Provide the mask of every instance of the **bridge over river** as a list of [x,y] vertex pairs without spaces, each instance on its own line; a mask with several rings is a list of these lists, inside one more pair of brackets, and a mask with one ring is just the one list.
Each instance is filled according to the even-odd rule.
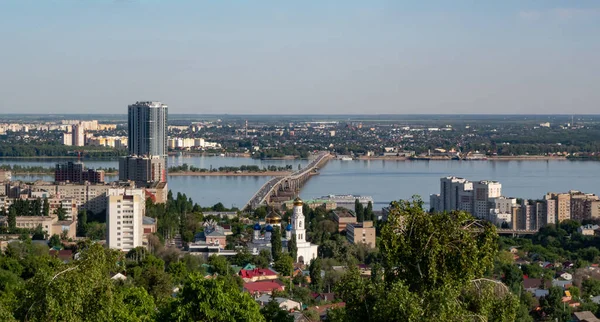
[[273,202],[276,203],[281,203],[293,199],[298,193],[303,184],[313,175],[318,174],[317,170],[325,164],[332,156],[327,152],[320,152],[315,159],[310,162],[307,166],[287,176],[277,176],[272,178],[263,185],[252,197],[245,206],[244,209],[249,210],[254,209],[264,204]]

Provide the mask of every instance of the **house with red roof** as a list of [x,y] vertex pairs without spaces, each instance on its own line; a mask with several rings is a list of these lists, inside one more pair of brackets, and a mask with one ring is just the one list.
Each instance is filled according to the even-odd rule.
[[254,296],[258,297],[264,294],[271,294],[275,291],[284,291],[285,289],[284,284],[277,280],[267,280],[263,281],[244,283],[243,288],[244,291],[249,293]]
[[248,270],[244,269],[240,270],[239,274],[244,281],[245,282],[253,282],[267,280],[273,280],[277,279],[278,275],[276,272],[270,269],[254,268],[255,269]]

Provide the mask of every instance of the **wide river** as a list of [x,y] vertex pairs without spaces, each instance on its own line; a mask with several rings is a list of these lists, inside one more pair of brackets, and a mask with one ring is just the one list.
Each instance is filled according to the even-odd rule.
[[[428,203],[430,194],[439,192],[439,178],[451,175],[466,178],[470,180],[497,180],[501,182],[503,195],[522,198],[541,198],[546,192],[562,192],[570,190],[579,190],[584,192],[600,194],[600,162],[586,161],[381,161],[346,161],[332,160],[302,188],[301,198],[308,199],[330,194],[346,194],[369,195],[374,198],[377,210],[393,200],[409,198],[413,195],[420,195]],[[267,181],[269,177],[185,176],[170,176],[168,185],[172,191],[184,193],[203,206],[210,206],[221,201],[226,206],[243,207],[252,195]],[[301,160],[288,160],[264,161],[245,158],[217,157],[178,156],[168,158],[169,166],[187,164],[203,168],[226,166],[257,165],[261,167],[271,165],[280,166],[291,165],[296,170],[299,164],[304,165],[309,161]],[[54,166],[57,160],[21,160],[0,159],[0,164],[7,164],[27,166]],[[86,167],[118,167],[118,161],[85,161]],[[53,176],[19,176],[12,176],[16,180],[32,181],[39,179],[51,181]]]

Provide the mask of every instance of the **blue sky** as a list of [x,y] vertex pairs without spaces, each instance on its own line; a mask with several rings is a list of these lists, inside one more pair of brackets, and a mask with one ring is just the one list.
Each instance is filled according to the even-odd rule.
[[410,113],[543,114],[560,113],[597,114],[600,102],[600,1],[509,0],[495,1],[357,1],[353,0],[273,1],[196,0],[192,1],[124,0],[111,1],[89,0],[0,0],[0,113],[125,113],[128,104],[137,100],[161,100],[169,105],[171,113],[290,114],[365,114]]

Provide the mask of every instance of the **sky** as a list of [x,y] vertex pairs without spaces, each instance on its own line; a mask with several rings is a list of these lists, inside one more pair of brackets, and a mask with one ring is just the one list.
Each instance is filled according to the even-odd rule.
[[597,114],[600,110],[600,0],[411,1],[347,0],[260,1],[210,0],[105,0],[0,0],[0,113],[126,113],[127,105],[139,100],[157,100],[168,104],[170,113],[217,114]]

